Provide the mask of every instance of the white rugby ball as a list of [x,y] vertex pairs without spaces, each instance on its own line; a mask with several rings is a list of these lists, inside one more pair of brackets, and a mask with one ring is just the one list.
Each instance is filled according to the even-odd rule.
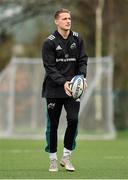
[[81,75],[78,75],[74,76],[70,82],[71,83],[70,86],[72,93],[72,97],[75,99],[77,99],[83,94],[84,90],[84,77],[81,76]]

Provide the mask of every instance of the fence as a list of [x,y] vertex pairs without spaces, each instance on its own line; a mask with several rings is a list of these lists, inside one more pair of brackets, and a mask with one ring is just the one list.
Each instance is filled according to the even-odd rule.
[[[41,59],[17,58],[12,58],[11,62],[6,68],[0,75],[0,137],[29,138],[43,138],[45,134],[46,121],[45,110],[45,100],[41,98],[41,92],[43,79],[44,75],[44,71]],[[115,137],[115,129],[113,123],[113,99],[112,93],[113,71],[113,63],[111,57],[105,57],[101,59],[89,58],[88,65],[88,74],[87,79],[88,85],[88,89],[81,99],[81,105],[79,117],[79,137],[84,138],[98,138],[110,139]],[[59,130],[60,137],[63,136],[64,130],[64,126],[66,129],[66,115],[64,110],[63,110],[60,121]]]

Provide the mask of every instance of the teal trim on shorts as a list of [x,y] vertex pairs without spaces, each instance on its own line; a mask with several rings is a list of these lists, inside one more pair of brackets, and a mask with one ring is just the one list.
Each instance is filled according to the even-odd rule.
[[76,131],[73,142],[72,149],[73,151],[75,149],[76,145],[76,138],[78,134],[78,122],[79,122],[77,117],[77,127]]
[[[47,113],[47,127],[45,135],[46,133],[46,140],[47,144],[45,148],[45,151],[50,153],[50,128],[51,124],[50,126],[50,120],[48,112],[48,109],[46,113]],[[47,103],[46,102],[46,104],[47,104]],[[47,109],[47,108],[46,107],[46,109]]]

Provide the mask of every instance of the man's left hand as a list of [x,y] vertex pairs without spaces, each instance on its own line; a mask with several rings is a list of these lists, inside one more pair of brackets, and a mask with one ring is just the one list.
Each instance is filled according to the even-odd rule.
[[86,93],[88,85],[87,84],[87,80],[88,79],[84,78],[84,90]]

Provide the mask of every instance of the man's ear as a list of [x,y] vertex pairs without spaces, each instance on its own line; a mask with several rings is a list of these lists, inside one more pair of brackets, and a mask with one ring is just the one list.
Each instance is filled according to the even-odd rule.
[[54,22],[55,22],[55,26],[56,25],[58,24],[56,18]]

